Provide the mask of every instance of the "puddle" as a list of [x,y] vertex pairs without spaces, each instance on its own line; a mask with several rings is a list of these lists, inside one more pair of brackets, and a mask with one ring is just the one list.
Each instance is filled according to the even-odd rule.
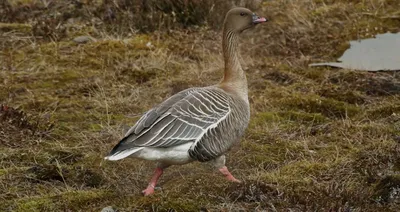
[[391,71],[400,70],[400,33],[386,33],[375,36],[377,38],[371,38],[358,41],[350,41],[350,48],[346,50],[342,56],[337,60],[340,62],[313,63],[308,66],[329,66],[341,68],[358,70],[363,71]]

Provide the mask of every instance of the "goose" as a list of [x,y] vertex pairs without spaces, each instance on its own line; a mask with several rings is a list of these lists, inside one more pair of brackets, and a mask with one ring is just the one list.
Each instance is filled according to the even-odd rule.
[[240,183],[230,172],[225,164],[225,154],[231,147],[239,142],[247,127],[250,117],[250,110],[248,96],[248,89],[246,76],[240,64],[239,57],[238,37],[240,33],[260,23],[267,22],[266,18],[258,16],[248,9],[238,7],[228,11],[225,17],[223,28],[223,38],[224,74],[222,79],[218,84],[206,87],[195,87],[184,90],[170,97],[144,114],[104,159],[114,161],[130,157],[158,162],[154,173],[146,189],[141,192],[146,196],[153,194],[156,184],[166,168],[172,165],[181,165],[196,161],[209,163],[223,174],[227,180]]

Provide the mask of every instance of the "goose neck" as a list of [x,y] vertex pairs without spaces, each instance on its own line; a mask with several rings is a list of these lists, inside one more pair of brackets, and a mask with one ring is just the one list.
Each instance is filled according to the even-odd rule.
[[239,59],[239,50],[238,37],[238,33],[232,30],[224,29],[223,38],[223,52],[225,65],[224,76],[221,82],[221,86],[222,85],[233,92],[238,94],[247,100],[247,81],[246,76],[241,66]]
[[234,31],[228,30],[224,30],[223,43],[223,51],[225,66],[225,77],[238,77],[237,74],[239,74],[242,69],[241,64],[240,66],[238,49],[239,51],[238,42],[238,36],[236,32]]

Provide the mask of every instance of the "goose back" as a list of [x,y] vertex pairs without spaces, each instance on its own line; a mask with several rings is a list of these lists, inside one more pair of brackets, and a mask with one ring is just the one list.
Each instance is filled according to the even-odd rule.
[[118,155],[136,148],[147,147],[167,148],[173,146],[177,146],[189,142],[193,143],[189,150],[189,154],[192,159],[203,161],[211,160],[225,153],[233,144],[237,142],[247,126],[249,118],[249,107],[247,102],[226,92],[222,89],[216,86],[211,86],[202,88],[193,88],[185,90],[171,97],[166,101],[151,110],[141,117],[134,127],[132,127],[118,145],[111,151],[110,155]]

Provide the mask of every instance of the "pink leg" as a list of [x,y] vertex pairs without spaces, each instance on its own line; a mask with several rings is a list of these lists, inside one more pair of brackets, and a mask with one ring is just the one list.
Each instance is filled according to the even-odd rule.
[[142,191],[143,195],[146,196],[150,195],[154,193],[154,189],[157,183],[157,182],[163,173],[163,168],[157,167],[150,182],[148,186],[145,190]]
[[242,182],[237,179],[231,174],[226,166],[223,166],[223,167],[218,170],[225,176],[225,177],[228,181],[237,182],[235,183],[240,183]]

